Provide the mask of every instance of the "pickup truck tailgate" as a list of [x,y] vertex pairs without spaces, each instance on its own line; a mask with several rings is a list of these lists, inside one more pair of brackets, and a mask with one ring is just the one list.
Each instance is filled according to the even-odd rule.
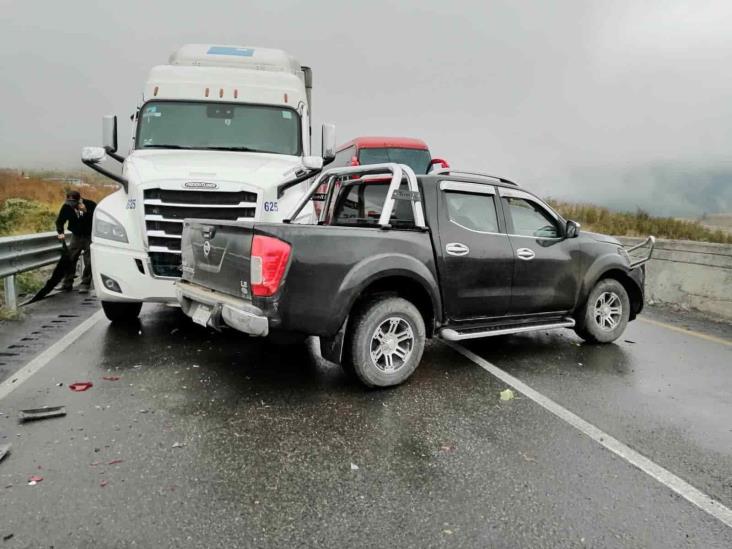
[[250,299],[250,252],[254,225],[250,222],[230,222],[199,220],[185,220],[182,241],[182,279],[236,297]]

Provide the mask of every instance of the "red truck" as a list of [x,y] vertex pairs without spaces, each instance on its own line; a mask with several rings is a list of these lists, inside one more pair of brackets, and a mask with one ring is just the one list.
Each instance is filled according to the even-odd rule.
[[393,163],[404,164],[410,167],[417,175],[426,174],[436,165],[443,168],[448,168],[449,164],[441,158],[432,158],[427,144],[419,139],[400,137],[358,137],[338,147],[335,160],[331,167],[340,167],[387,163]]

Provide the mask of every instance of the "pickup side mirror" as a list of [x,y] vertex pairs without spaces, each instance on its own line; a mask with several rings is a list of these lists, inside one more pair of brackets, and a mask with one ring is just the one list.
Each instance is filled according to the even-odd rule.
[[569,220],[566,222],[565,233],[565,238],[576,238],[579,234],[581,225],[573,220]]
[[336,144],[335,125],[331,124],[323,124],[322,129],[322,139],[321,146],[323,161],[323,165],[326,165],[330,163],[335,159],[336,153]]

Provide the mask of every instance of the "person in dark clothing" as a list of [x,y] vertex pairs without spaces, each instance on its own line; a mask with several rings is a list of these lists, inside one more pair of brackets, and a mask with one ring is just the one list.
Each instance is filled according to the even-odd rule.
[[71,266],[64,279],[62,289],[69,292],[73,286],[73,281],[76,269],[76,265],[80,255],[84,254],[84,267],[79,291],[83,293],[88,292],[91,284],[91,254],[90,250],[93,214],[96,205],[94,201],[83,199],[78,191],[69,191],[56,219],[56,226],[59,240],[64,240],[65,225],[68,224],[68,230],[73,234],[69,247]]

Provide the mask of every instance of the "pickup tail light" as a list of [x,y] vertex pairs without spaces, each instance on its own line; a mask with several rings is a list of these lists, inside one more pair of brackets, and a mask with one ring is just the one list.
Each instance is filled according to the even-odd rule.
[[260,297],[266,297],[274,295],[277,291],[284,276],[287,266],[291,251],[291,246],[285,242],[276,238],[259,235],[255,235],[252,240],[251,253],[251,267],[250,280],[252,295]]

